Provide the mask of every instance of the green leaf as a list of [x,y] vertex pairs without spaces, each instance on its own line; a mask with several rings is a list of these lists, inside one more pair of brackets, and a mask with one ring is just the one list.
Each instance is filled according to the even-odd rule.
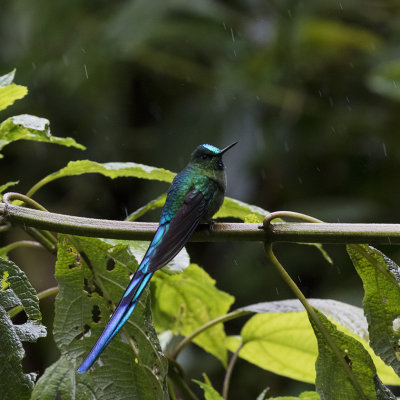
[[397,61],[392,61],[382,64],[373,71],[370,75],[367,82],[370,89],[379,94],[387,97],[391,99],[399,101],[400,99],[400,60],[395,60]]
[[[7,145],[15,141],[22,140],[27,140],[57,144],[69,147],[75,147],[84,151],[85,147],[75,142],[75,140],[69,137],[65,138],[56,137],[51,135],[49,125],[49,120],[30,115],[26,114],[12,117],[0,124],[0,151]],[[0,158],[3,157],[0,153]]]
[[[46,336],[46,328],[40,323],[41,317],[38,299],[36,293],[25,274],[13,262],[6,260],[0,258],[0,272],[1,280],[0,303],[0,390],[2,399],[19,400],[29,399],[36,377],[35,373],[24,374],[22,367],[22,360],[25,354],[22,342],[24,341],[35,342],[38,338]],[[29,320],[22,324],[14,325],[9,315],[6,310],[18,306],[22,306]]]
[[[215,281],[201,268],[193,263],[180,274],[168,275],[161,271],[156,274],[153,279],[154,290],[153,303],[153,312],[155,324],[157,331],[169,330],[177,334],[188,335],[207,322],[226,313],[235,299],[232,296],[215,288]],[[225,345],[226,336],[222,324],[218,324],[200,334],[194,339],[195,343],[218,358],[226,366],[227,356]]]
[[273,398],[271,397],[265,400],[322,400],[317,392],[306,391],[308,392],[305,392],[301,393],[299,397],[286,396],[280,397],[275,397]]
[[61,398],[75,392],[76,398],[87,398],[91,392],[91,398],[114,399],[126,399],[127,392],[132,398],[149,399],[167,399],[166,377],[167,369],[167,362],[161,351],[152,323],[150,309],[150,297],[145,293],[132,316],[102,354],[90,372],[77,376],[76,369],[92,347],[107,323],[113,308],[111,304],[117,304],[130,280],[129,276],[137,267],[137,263],[126,244],[111,244],[99,239],[75,237],[60,234],[56,267],[56,277],[60,290],[56,299],[54,329],[54,339],[61,353],[61,357],[57,364],[49,368],[38,382],[39,389],[35,394],[39,399],[42,388],[44,392],[43,398],[56,398],[59,390]]
[[250,218],[252,220],[248,222],[261,222],[264,220],[265,216],[269,214],[269,212],[257,206],[251,205],[246,203],[229,197],[225,197],[224,202],[222,206],[219,211],[215,214],[214,218],[224,218],[231,217],[240,219],[247,222]]
[[214,389],[210,383],[200,382],[202,381],[196,380],[192,380],[196,383],[201,387],[204,391],[205,400],[223,400],[223,397]]
[[[315,364],[318,353],[316,339],[303,307],[297,299],[272,302],[260,303],[240,308],[236,311],[248,311],[260,314],[252,317],[244,326],[241,332],[241,337],[228,337],[227,346],[230,351],[235,352],[240,344],[244,344],[238,356],[262,368],[287,377],[311,383],[315,383]],[[360,341],[370,354],[373,359],[381,379],[387,384],[400,385],[400,380],[391,368],[385,365],[380,358],[376,356],[368,345],[368,336],[367,323],[360,308],[333,300],[309,299],[309,303],[324,312],[329,318],[335,322],[340,330]]]
[[10,187],[13,186],[17,185],[20,182],[18,181],[11,181],[13,182],[8,182],[0,186],[0,200],[2,199],[2,195],[1,194]]
[[70,161],[66,167],[47,176],[40,181],[30,189],[27,195],[30,196],[43,186],[48,183],[57,179],[68,176],[75,176],[90,173],[98,173],[103,175],[112,179],[123,177],[132,177],[153,180],[157,180],[167,182],[171,182],[175,175],[173,172],[161,168],[157,168],[141,164],[130,162],[119,162],[99,163],[88,160]]
[[364,29],[345,23],[327,19],[317,18],[308,18],[301,21],[298,27],[297,37],[302,46],[307,46],[316,53],[323,53],[326,55],[335,55],[339,52],[354,49],[369,52],[374,51],[381,43],[380,37],[370,30]]
[[347,250],[354,265],[359,275],[363,282],[365,292],[363,302],[365,314],[368,322],[370,343],[372,347],[378,355],[400,375],[400,326],[399,322],[400,314],[400,281],[399,266],[382,253],[371,246],[363,245],[348,245]]
[[[324,399],[347,400],[359,400],[386,399],[395,400],[394,395],[386,388],[382,384],[377,375],[373,361],[363,345],[358,341],[342,332],[321,313],[318,310],[314,309],[319,320],[323,326],[323,330],[310,318],[311,323],[318,342],[318,356],[316,364],[316,389]],[[326,332],[337,348],[338,354],[333,348],[327,337]],[[345,360],[346,368],[343,367],[341,360]]]
[[16,99],[17,100],[22,98],[26,95],[28,91],[26,87],[18,85],[12,83],[15,75],[15,69],[7,74],[0,77],[0,111],[3,110],[14,103]]
[[28,318],[27,319],[41,321],[41,314],[39,306],[39,301],[35,290],[30,283],[26,275],[17,265],[10,261],[6,260],[0,258],[0,276],[7,272],[9,287],[19,300],[16,305],[22,305]]

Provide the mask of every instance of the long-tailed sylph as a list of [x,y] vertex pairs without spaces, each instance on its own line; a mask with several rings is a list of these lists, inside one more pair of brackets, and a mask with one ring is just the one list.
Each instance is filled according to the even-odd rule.
[[200,222],[208,222],[222,205],[226,188],[226,175],[222,158],[223,154],[238,142],[235,142],[221,150],[209,144],[199,145],[192,154],[189,163],[174,179],[168,191],[167,196],[161,215],[158,228],[143,259],[125,291],[110,320],[94,346],[79,368],[77,373],[85,373],[91,366],[129,318],[146,286],[155,272],[172,260],[183,247]]

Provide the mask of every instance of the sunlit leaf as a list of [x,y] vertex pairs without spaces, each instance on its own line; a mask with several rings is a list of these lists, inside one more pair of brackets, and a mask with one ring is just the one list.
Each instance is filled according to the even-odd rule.
[[7,145],[15,141],[22,140],[26,140],[50,143],[71,147],[75,147],[84,151],[85,147],[75,142],[75,140],[71,138],[62,138],[51,135],[48,120],[44,118],[40,118],[35,116],[25,114],[23,115],[15,116],[7,119],[7,120],[0,124],[0,151]]
[[[188,335],[205,323],[217,317],[226,314],[234,300],[232,296],[215,288],[215,281],[201,268],[193,263],[181,273],[174,275],[168,275],[162,272],[157,273],[153,279],[154,290],[153,301],[153,312],[156,329],[160,331],[168,330],[181,335]],[[195,343],[212,354],[226,364],[227,358],[225,343],[226,337],[222,323],[206,330],[194,339]]]
[[[20,400],[29,399],[37,374],[33,373],[24,374],[22,364],[25,353],[22,342],[35,342],[38,338],[46,336],[46,328],[40,323],[41,315],[39,307],[39,301],[35,291],[29,281],[24,272],[19,269],[17,265],[10,261],[0,258],[0,274],[1,280],[0,301],[0,389],[2,398],[12,400]],[[6,310],[17,306],[22,306],[28,318],[27,322],[15,326]]]
[[195,382],[204,390],[204,394],[205,400],[223,400],[223,397],[214,389],[210,383],[202,382],[198,380],[192,380]]
[[28,91],[26,87],[18,85],[12,83],[15,75],[15,69],[7,74],[0,77],[0,111],[3,110],[14,103],[16,99],[17,100],[22,98],[26,95]]
[[368,321],[370,344],[378,355],[400,375],[400,271],[399,266],[375,248],[365,245],[348,245],[347,250],[355,267],[363,282],[365,294],[363,301],[365,314]]
[[28,195],[32,195],[34,193],[40,188],[46,184],[57,179],[68,176],[75,176],[90,173],[98,173],[112,179],[124,177],[139,178],[143,179],[156,180],[167,182],[171,182],[175,175],[173,172],[164,169],[131,162],[117,162],[99,163],[88,160],[70,161],[66,167],[47,176],[40,181],[29,190]]
[[[60,235],[56,268],[56,277],[60,290],[56,300],[54,327],[54,339],[61,353],[57,366],[51,366],[39,380],[38,387],[45,388],[46,398],[55,398],[60,393],[61,397],[66,396],[73,392],[77,398],[85,398],[90,391],[92,398],[123,399],[128,392],[132,397],[147,400],[167,399],[166,381],[167,363],[161,351],[151,320],[149,297],[146,291],[132,316],[119,333],[112,341],[88,373],[79,375],[74,371],[94,344],[108,321],[113,308],[110,304],[116,305],[129,281],[129,276],[137,267],[137,263],[125,244],[113,245],[99,239],[74,237]],[[35,394],[41,399],[39,389]]]

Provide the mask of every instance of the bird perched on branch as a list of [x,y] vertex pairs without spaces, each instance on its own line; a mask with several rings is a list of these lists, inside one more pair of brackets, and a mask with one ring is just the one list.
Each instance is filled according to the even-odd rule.
[[86,373],[102,352],[129,318],[138,302],[142,293],[155,272],[172,260],[183,247],[200,222],[208,222],[222,205],[226,188],[226,175],[222,158],[223,154],[238,142],[221,149],[208,144],[203,144],[197,147],[191,155],[190,161],[187,165],[174,179],[168,191],[167,196],[161,215],[158,228],[143,259],[125,291],[110,320],[94,346],[77,371],[79,373]]

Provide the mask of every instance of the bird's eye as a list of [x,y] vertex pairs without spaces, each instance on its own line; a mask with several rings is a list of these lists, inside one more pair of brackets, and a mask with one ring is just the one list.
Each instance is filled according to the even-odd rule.
[[204,154],[200,157],[204,160],[205,160],[209,158],[210,157],[206,154]]

